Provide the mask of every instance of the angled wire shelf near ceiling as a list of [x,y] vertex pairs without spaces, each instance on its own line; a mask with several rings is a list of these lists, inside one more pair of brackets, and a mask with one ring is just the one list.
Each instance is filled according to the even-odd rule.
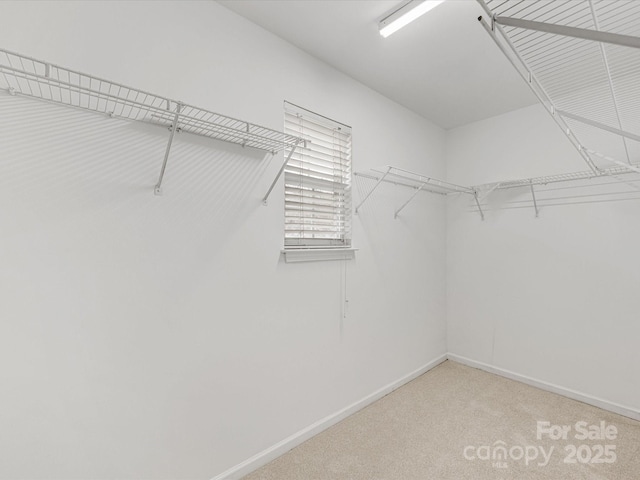
[[487,30],[578,150],[591,170],[596,174],[613,163],[623,162],[632,165],[640,162],[640,117],[637,113],[640,109],[640,1],[578,0],[542,0],[534,2],[519,0],[478,0],[489,16],[489,20],[479,19]]
[[374,186],[362,199],[355,210],[357,214],[362,206],[379,186],[384,182],[390,183],[396,185],[410,188],[415,190],[399,208],[394,213],[394,218],[397,218],[399,213],[422,191],[440,195],[457,194],[468,194],[473,196],[477,199],[477,195],[475,190],[471,188],[457,185],[416,173],[396,167],[388,166],[384,170],[376,169],[371,169],[372,173],[367,173],[355,172],[354,175],[377,181]]
[[[527,201],[519,200],[510,202],[521,208],[533,207],[537,218],[541,206],[592,202],[584,198],[590,195],[609,200],[640,199],[640,116],[640,0],[477,0],[485,11],[488,18],[479,17],[480,22],[575,148],[589,168],[585,171],[498,182],[468,187],[455,185],[394,167],[355,175],[376,180],[374,187],[365,195],[356,209],[356,213],[383,181],[411,188],[416,190],[395,213],[395,217],[421,191],[445,195],[454,193],[471,195],[482,220],[487,206],[484,200],[495,191],[525,188],[531,199]],[[574,194],[563,191],[606,187],[611,185],[627,186],[632,189]]]
[[[303,143],[302,139],[282,132],[210,111],[151,93],[12,52],[0,48],[0,87],[13,95],[21,95],[128,120],[150,123],[169,128],[170,134],[159,179],[154,191],[159,194],[175,132],[186,132],[265,151],[273,155],[289,147],[292,151]],[[277,182],[281,172],[273,183]]]
[[585,161],[588,171],[494,183],[475,187],[486,192],[485,197],[494,190],[522,187],[530,187],[537,215],[534,186],[562,182],[589,180],[600,177],[609,177],[621,183],[631,184],[626,174],[640,173],[640,47],[640,3],[636,0],[541,0],[534,2],[523,0],[477,0],[488,15],[478,19]]

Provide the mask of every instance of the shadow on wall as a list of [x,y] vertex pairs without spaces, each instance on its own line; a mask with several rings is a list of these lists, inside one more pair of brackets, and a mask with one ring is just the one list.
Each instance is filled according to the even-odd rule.
[[[415,294],[417,298],[424,298],[424,293],[419,290],[431,282],[433,272],[442,268],[439,258],[444,247],[443,240],[439,233],[444,228],[445,200],[444,196],[424,191],[420,192],[413,198],[416,189],[384,182],[365,200],[354,219],[354,247],[361,249],[360,256],[368,256],[370,262],[362,264],[359,274],[362,282],[369,282],[375,279],[388,282],[389,303],[393,305],[396,312],[401,312],[410,302],[401,300]],[[354,178],[354,204],[359,205],[376,184],[376,180],[357,175]],[[417,252],[409,256],[397,256],[389,253],[400,250]],[[409,287],[405,280],[409,273],[414,280]],[[395,219],[393,214],[411,200]]]
[[[222,248],[252,211],[261,208],[262,184],[257,184],[269,162],[271,154],[185,133],[176,135],[164,179],[162,197],[154,194],[169,135],[168,130],[158,126],[120,120],[21,97],[1,94],[0,102],[0,201],[4,207],[0,210],[0,247],[7,259],[7,281],[15,282],[22,292],[46,290],[51,282],[67,285],[70,291],[82,292],[89,288],[109,304],[121,305],[123,315],[132,303],[145,310],[151,304],[169,318],[172,310],[178,308],[197,272],[218,260]],[[148,297],[134,295],[143,285]],[[10,278],[12,267],[18,277]],[[39,278],[37,286],[28,279]]]
[[7,205],[18,205],[26,219],[19,219],[8,211],[2,217],[4,228],[11,227],[11,221],[24,225],[44,218],[73,223],[79,218],[101,216],[103,221],[115,220],[112,232],[130,229],[151,229],[160,236],[167,229],[188,229],[210,242],[211,248],[226,237],[219,234],[221,229],[227,231],[250,210],[260,205],[256,184],[267,166],[270,155],[263,152],[184,133],[175,136],[164,180],[162,196],[153,195],[153,188],[158,179],[169,135],[168,131],[162,127],[110,118],[29,99],[1,94],[0,124],[0,189]]

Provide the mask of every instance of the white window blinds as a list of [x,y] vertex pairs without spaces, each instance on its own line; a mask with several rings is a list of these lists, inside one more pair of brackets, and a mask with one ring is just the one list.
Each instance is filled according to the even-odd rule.
[[306,140],[306,146],[299,146],[292,155],[285,170],[285,249],[342,247],[347,248],[351,246],[351,128],[289,103],[285,102],[285,133],[300,137]]

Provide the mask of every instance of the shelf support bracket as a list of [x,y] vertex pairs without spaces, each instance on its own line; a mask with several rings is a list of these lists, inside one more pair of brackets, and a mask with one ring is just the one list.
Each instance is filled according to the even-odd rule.
[[169,156],[174,136],[178,128],[178,122],[180,114],[181,108],[181,104],[178,103],[176,109],[176,114],[175,112],[173,123],[170,134],[165,152],[164,158],[159,178],[157,184],[155,185],[154,192],[155,195],[162,195],[162,183],[168,161]]
[[640,37],[618,34],[614,33],[560,25],[515,18],[498,16],[494,19],[497,24],[507,26],[571,37],[599,42],[634,48],[640,48]]
[[282,174],[291,157],[300,144],[302,142],[305,146],[307,142],[299,138],[289,152],[282,164],[276,176],[262,200],[263,205],[267,206],[267,200],[272,191]]
[[483,211],[478,198],[478,194],[477,191],[474,191],[473,195],[474,195],[475,202],[477,206],[482,222],[483,221],[485,220],[484,212]]
[[422,183],[410,197],[394,214],[394,219],[397,219],[398,215],[417,195],[427,184],[428,182],[429,181]]
[[594,120],[590,119],[561,110],[558,110],[557,113],[562,117],[574,120],[578,122],[598,128],[620,136],[634,140],[640,142],[640,136],[630,132],[603,124]]
[[377,188],[382,182],[389,173],[392,168],[393,167],[389,166],[388,167],[385,173],[378,180],[374,187],[369,192],[361,201],[357,207],[356,206],[355,212],[357,215],[359,209],[371,195]]
[[537,219],[539,215],[539,211],[536,198],[535,193],[533,182],[534,181],[530,180],[530,186],[533,202],[534,207],[535,211],[535,216]]

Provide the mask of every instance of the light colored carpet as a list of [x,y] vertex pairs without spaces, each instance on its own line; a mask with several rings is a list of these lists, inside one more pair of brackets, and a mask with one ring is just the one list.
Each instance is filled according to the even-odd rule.
[[[316,436],[246,477],[245,480],[324,480],[423,479],[522,480],[535,479],[640,480],[640,422],[599,409],[570,399],[453,362],[447,361],[375,403]],[[577,421],[600,427],[602,421],[616,427],[616,439],[575,439],[581,432],[575,428]],[[541,440],[537,439],[537,421],[547,421],[554,425],[571,427],[566,439],[552,440],[545,434]],[[483,458],[494,453],[505,455],[499,446],[507,448],[505,460]],[[596,463],[601,460],[613,460],[612,450],[617,458],[611,463]],[[533,460],[519,459],[521,452],[526,456],[526,451]],[[541,447],[549,459],[545,466]],[[576,455],[572,455],[571,444],[576,447]],[[575,463],[565,463],[565,459],[575,459]]]

